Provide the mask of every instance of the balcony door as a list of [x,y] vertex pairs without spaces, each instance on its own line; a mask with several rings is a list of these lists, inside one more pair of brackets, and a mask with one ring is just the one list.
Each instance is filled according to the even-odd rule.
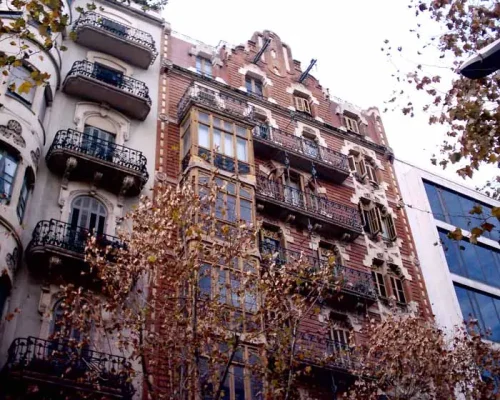
[[94,63],[94,74],[96,79],[103,82],[116,87],[121,87],[123,82],[123,76],[124,78],[123,72],[117,70],[104,65],[99,63]]
[[83,251],[88,237],[89,233],[94,234],[101,235],[104,233],[107,214],[106,208],[104,206],[99,200],[89,196],[79,196],[73,200],[69,224],[68,234],[69,245],[75,247],[75,251]]
[[[341,363],[344,365],[350,363],[349,337],[350,333],[348,329],[343,327],[335,326],[330,330],[331,339],[329,351],[330,354],[335,357],[336,362]],[[343,326],[344,324],[340,324]]]
[[297,177],[289,177],[286,181],[286,185],[284,191],[285,201],[290,204],[297,207],[302,207],[302,195],[300,181]]
[[82,148],[85,153],[100,159],[111,162],[113,158],[115,146],[114,144],[115,140],[115,136],[111,133],[89,125],[86,125],[84,129],[84,134],[82,140]]
[[127,33],[128,27],[116,21],[107,18],[103,18],[101,19],[102,25],[103,27],[119,36],[125,36]]

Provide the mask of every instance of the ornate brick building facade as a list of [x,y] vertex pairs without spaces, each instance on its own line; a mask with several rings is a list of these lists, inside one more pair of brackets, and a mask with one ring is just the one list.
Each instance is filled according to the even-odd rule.
[[[429,315],[429,305],[405,211],[398,206],[399,190],[392,165],[393,155],[387,141],[379,111],[375,108],[364,110],[334,97],[292,57],[291,49],[273,31],[256,32],[245,45],[233,46],[225,43],[212,47],[167,30],[164,38],[163,73],[160,79],[160,117],[157,141],[157,170],[172,184],[193,176],[198,183],[211,171],[216,170],[222,180],[234,184],[228,196],[231,209],[220,218],[263,222],[259,245],[260,255],[271,250],[285,260],[303,252],[313,263],[320,262],[326,252],[335,252],[338,265],[332,273],[341,275],[342,289],[338,295],[324,302],[319,313],[305,320],[301,327],[300,346],[309,346],[321,353],[332,353],[346,346],[350,334],[357,342],[363,340],[361,329],[370,317],[377,318],[390,311],[389,305],[392,301],[401,311]],[[325,396],[330,399],[332,391],[342,391],[342,386],[349,382],[346,364],[339,360],[322,368],[325,378],[304,386],[305,398]],[[232,382],[230,398],[238,398],[238,382]],[[245,398],[252,398],[247,384]]]

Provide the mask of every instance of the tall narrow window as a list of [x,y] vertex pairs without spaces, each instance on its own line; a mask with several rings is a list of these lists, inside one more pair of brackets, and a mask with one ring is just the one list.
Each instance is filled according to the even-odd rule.
[[382,223],[381,225],[382,229],[382,235],[384,239],[392,241],[396,240],[397,236],[397,234],[394,222],[392,216],[387,213],[386,213],[384,214],[383,214],[381,219]]
[[298,96],[294,96],[295,106],[296,110],[302,112],[306,113],[310,115],[311,115],[311,108],[309,100],[303,97]]
[[399,303],[406,303],[406,299],[402,280],[393,276],[390,277],[391,283],[391,287],[393,296],[394,296]]
[[358,123],[355,119],[345,116],[344,115],[344,119],[346,127],[348,130],[356,133],[359,133],[359,127]]
[[22,185],[18,203],[16,210],[16,212],[20,222],[22,223],[24,218],[26,207],[33,182],[33,180],[30,175],[30,171],[31,170],[27,169],[23,181],[23,185]]
[[196,68],[197,72],[203,75],[203,76],[212,77],[212,64],[210,60],[206,58],[197,55],[196,60]]
[[377,185],[378,185],[378,181],[377,172],[375,167],[372,163],[371,161],[366,161],[368,162],[364,163],[366,168],[366,173],[370,182],[371,183]]
[[0,148],[0,203],[3,201],[10,201],[14,179],[18,164],[18,159],[12,153],[8,151],[4,148]]
[[387,298],[387,292],[385,283],[385,279],[383,274],[379,272],[373,271],[372,274],[373,279],[375,283],[376,289],[379,296],[383,298]]
[[[8,92],[15,97],[19,99],[23,102],[28,105],[32,104],[35,96],[36,90],[36,86],[31,76],[33,69],[25,65],[22,65],[11,69],[8,82]],[[27,86],[27,90],[18,91],[25,82]]]
[[350,170],[356,174],[357,178],[364,178],[367,173],[367,168],[365,163],[363,159],[361,156],[351,154],[350,156],[349,154],[348,161]]
[[246,76],[245,81],[247,92],[256,96],[261,97],[263,96],[263,87],[262,83],[259,79],[248,76]]

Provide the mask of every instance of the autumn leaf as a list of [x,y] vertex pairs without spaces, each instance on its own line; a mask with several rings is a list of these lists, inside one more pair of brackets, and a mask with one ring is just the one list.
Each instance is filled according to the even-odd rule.
[[491,232],[495,227],[496,226],[490,223],[486,222],[482,224],[481,223],[481,227],[484,231]]
[[476,214],[481,214],[483,213],[483,209],[481,205],[477,205],[477,203],[469,212],[469,214],[473,215]]
[[33,85],[31,82],[27,81],[23,81],[19,86],[17,89],[18,93],[23,94],[21,93],[25,93],[28,94],[33,87]]
[[500,220],[500,207],[492,207],[491,212],[492,216]]
[[455,230],[448,233],[447,236],[448,238],[459,241],[460,240],[462,240],[463,236],[462,230],[460,228],[456,228]]

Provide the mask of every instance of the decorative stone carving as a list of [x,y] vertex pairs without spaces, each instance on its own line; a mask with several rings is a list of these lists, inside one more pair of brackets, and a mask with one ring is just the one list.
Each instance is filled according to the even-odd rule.
[[74,157],[69,157],[66,162],[66,167],[62,180],[62,188],[67,189],[69,181],[69,176],[71,172],[75,169],[78,163],[76,158]]
[[14,120],[9,120],[6,126],[4,125],[0,125],[0,132],[4,137],[8,138],[12,137],[15,144],[21,147],[26,148],[26,142],[22,135],[22,126],[18,121]]
[[102,179],[103,175],[103,173],[99,172],[95,172],[94,175],[92,182],[91,188],[90,190],[90,194],[94,197],[97,192],[97,187],[99,183]]
[[39,148],[37,148],[36,151],[31,151],[30,154],[33,162],[35,166],[37,166],[40,158],[41,153]]
[[19,259],[19,254],[18,247],[15,247],[12,253],[8,253],[6,256],[6,265],[10,268],[12,272],[15,272],[17,268]]
[[124,196],[130,187],[135,183],[135,179],[131,176],[126,176],[123,180],[121,189],[120,190],[118,197],[118,201],[117,205],[120,207],[123,207],[124,200]]

